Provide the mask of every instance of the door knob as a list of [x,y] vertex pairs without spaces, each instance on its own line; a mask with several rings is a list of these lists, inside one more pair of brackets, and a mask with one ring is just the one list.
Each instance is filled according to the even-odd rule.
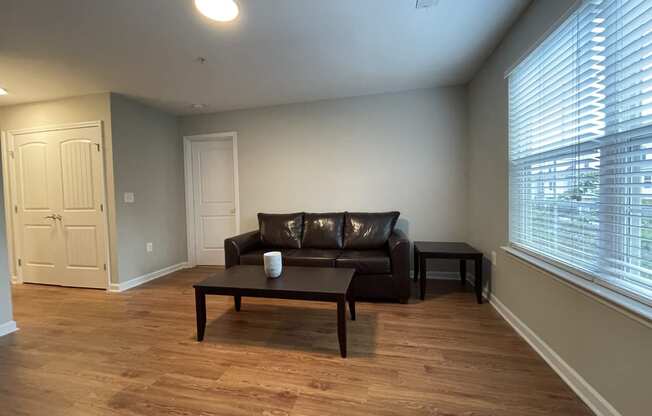
[[53,215],[49,215],[44,217],[45,219],[49,219],[56,220],[57,218],[54,214]]

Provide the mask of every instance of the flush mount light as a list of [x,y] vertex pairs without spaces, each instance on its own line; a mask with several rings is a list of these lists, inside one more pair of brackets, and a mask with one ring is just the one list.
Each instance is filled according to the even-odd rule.
[[416,9],[428,8],[433,6],[437,6],[439,0],[416,0]]
[[1,87],[0,88],[0,96],[7,95],[8,95],[8,91]]
[[207,17],[213,20],[224,22],[232,21],[238,16],[239,12],[238,6],[234,0],[195,0],[195,5],[200,12]]

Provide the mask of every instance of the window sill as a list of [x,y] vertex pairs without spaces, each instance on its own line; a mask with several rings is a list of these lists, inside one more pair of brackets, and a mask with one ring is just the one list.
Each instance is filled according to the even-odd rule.
[[500,248],[517,260],[529,266],[548,273],[555,279],[588,296],[632,318],[648,327],[652,328],[652,308],[642,303],[601,286],[563,269],[513,247],[504,246]]

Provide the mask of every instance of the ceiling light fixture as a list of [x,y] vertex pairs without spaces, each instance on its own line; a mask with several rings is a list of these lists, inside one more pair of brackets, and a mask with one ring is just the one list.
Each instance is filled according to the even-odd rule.
[[221,22],[226,22],[234,20],[238,16],[239,12],[238,6],[234,0],[195,0],[195,5],[202,14],[211,19]]
[[416,0],[416,9],[428,8],[433,6],[437,6],[439,0]]
[[8,95],[8,91],[1,87],[0,88],[0,96],[7,95]]

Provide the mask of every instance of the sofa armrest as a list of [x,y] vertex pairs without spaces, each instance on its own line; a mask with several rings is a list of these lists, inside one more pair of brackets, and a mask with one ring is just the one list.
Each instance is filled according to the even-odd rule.
[[393,278],[396,282],[400,300],[405,303],[410,295],[410,241],[402,230],[395,229],[388,240],[388,245],[391,262],[392,272]]
[[228,268],[240,264],[240,255],[257,248],[261,245],[260,232],[256,230],[225,239],[224,243],[225,257],[225,267]]

